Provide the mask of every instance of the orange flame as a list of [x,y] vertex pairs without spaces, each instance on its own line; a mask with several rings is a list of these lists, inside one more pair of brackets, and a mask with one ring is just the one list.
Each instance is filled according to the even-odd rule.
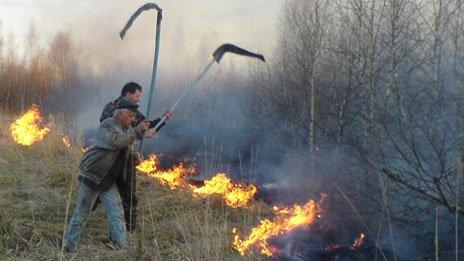
[[358,248],[364,243],[365,239],[365,236],[362,232],[356,240],[355,238],[355,240],[352,244],[350,248],[353,250],[354,250]]
[[211,179],[205,181],[204,185],[200,187],[196,187],[188,184],[187,177],[195,173],[194,168],[186,168],[181,164],[170,169],[171,170],[163,171],[158,169],[158,160],[155,155],[151,155],[137,166],[136,169],[146,174],[159,180],[162,184],[167,185],[172,189],[179,188],[191,191],[195,197],[204,197],[212,195],[217,195],[221,196],[229,207],[236,208],[242,207],[248,204],[253,198],[257,191],[256,187],[252,185],[247,185],[234,182],[223,173],[219,173]]
[[337,251],[338,249],[345,248],[349,248],[354,251],[363,245],[365,241],[366,237],[364,233],[361,233],[350,245],[342,244],[329,244],[325,249],[325,250],[330,251]]
[[261,254],[268,256],[274,256],[275,250],[268,245],[268,240],[273,237],[290,232],[298,228],[304,228],[314,223],[316,219],[319,208],[317,203],[313,200],[310,200],[303,205],[294,205],[293,207],[289,208],[274,207],[273,210],[276,216],[273,221],[266,219],[262,220],[258,226],[252,228],[250,235],[247,238],[241,239],[235,228],[233,229],[234,239],[233,246],[242,256],[252,248],[257,248]]
[[154,155],[150,155],[147,159],[142,161],[136,168],[138,170],[146,174],[154,172],[157,170],[157,166],[158,162],[157,157]]
[[136,168],[138,170],[150,176],[155,178],[160,181],[164,185],[168,185],[172,189],[182,186],[186,186],[185,177],[189,175],[194,173],[194,168],[186,168],[181,164],[170,169],[166,171],[158,170],[158,160],[155,155],[151,155],[145,160],[140,163]]
[[242,207],[248,204],[253,198],[257,191],[257,188],[253,185],[248,185],[236,183],[232,182],[224,173],[219,173],[210,180],[205,181],[204,186],[198,188],[194,187],[192,188],[195,197],[203,197],[215,194],[223,197],[226,203],[229,207],[236,208]]
[[71,145],[70,138],[66,135],[63,134],[62,141],[63,145],[67,147],[71,147]]
[[29,110],[25,113],[18,119],[10,125],[11,134],[13,138],[17,143],[22,145],[29,146],[36,142],[43,140],[49,132],[51,128],[51,123],[45,126],[41,126],[43,121],[43,119],[40,113],[37,105],[33,104]]

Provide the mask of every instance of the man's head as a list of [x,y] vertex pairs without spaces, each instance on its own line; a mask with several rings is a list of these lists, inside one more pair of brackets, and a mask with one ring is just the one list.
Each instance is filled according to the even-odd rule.
[[121,95],[128,100],[133,101],[131,102],[137,103],[140,101],[142,92],[142,87],[138,84],[134,82],[130,82],[126,84],[125,84],[123,88],[122,87]]
[[127,128],[133,125],[134,121],[135,123],[137,113],[127,109],[119,109],[117,110],[116,111],[116,117],[119,123],[125,127]]
[[118,103],[117,108],[116,112],[115,110],[116,118],[120,124],[127,128],[128,127],[132,126],[136,119],[137,114],[137,110],[139,106],[135,103],[129,100],[122,100]]

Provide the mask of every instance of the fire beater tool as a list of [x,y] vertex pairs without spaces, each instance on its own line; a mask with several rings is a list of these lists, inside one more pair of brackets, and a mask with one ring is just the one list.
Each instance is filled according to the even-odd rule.
[[[123,39],[129,29],[137,18],[142,12],[151,10],[153,9],[157,11],[156,25],[155,44],[154,57],[152,73],[148,103],[146,114],[146,118],[149,119],[152,106],[154,91],[155,86],[157,77],[157,68],[159,55],[160,43],[160,35],[162,15],[162,10],[157,4],[153,3],[147,3],[139,8],[129,19],[124,27],[118,35]],[[139,148],[142,152],[143,142],[143,138]]]
[[[219,64],[221,60],[225,53],[232,53],[238,55],[259,59],[265,63],[265,59],[263,55],[251,52],[232,44],[226,43],[217,48],[212,55],[212,59],[206,66],[203,70],[191,84],[186,86],[182,94],[175,102],[169,110],[173,112],[180,103],[187,95],[200,81],[211,69],[215,63]],[[162,118],[154,128],[156,129],[164,123],[168,118],[164,115]]]

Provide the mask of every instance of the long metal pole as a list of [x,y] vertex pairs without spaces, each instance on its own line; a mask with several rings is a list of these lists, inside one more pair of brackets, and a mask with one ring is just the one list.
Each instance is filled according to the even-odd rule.
[[150,114],[153,101],[154,89],[156,84],[157,74],[157,68],[159,55],[160,45],[160,37],[161,25],[162,15],[161,11],[158,11],[156,26],[155,45],[154,61],[153,62],[152,76],[150,86],[150,90],[148,104],[146,113],[146,117],[150,119]]
[[[157,4],[153,3],[147,3],[140,7],[129,19],[124,27],[119,34],[122,40],[124,38],[127,32],[137,18],[142,12],[154,9],[157,11],[156,29],[155,40],[155,49],[153,61],[152,76],[150,86],[150,91],[147,109],[146,114],[146,118],[149,119],[153,100],[155,83],[156,83],[157,73],[157,66],[159,54],[160,44],[160,37],[162,14],[162,10]],[[142,137],[141,143],[139,147],[139,152],[142,152],[144,138]]]
[[[205,67],[201,74],[188,86],[185,88],[184,92],[173,105],[169,111],[174,111],[175,109],[184,98],[193,88],[209,71],[215,63],[219,63],[224,55],[224,54],[228,52],[233,53],[239,55],[246,56],[259,59],[265,62],[264,56],[260,54],[253,53],[237,46],[232,44],[224,44],[217,48],[213,54],[213,57],[209,64]],[[162,124],[166,117],[164,117],[157,126]]]
[[[183,94],[177,99],[170,109],[170,111],[174,111],[179,104],[185,97],[193,88],[194,86],[198,84],[201,79],[209,72],[212,67],[212,66],[217,62],[213,59],[204,69],[200,75],[189,85],[185,87]],[[156,129],[167,120],[167,118],[164,114],[162,118],[153,129]]]
[[[210,71],[214,64],[220,62],[225,53],[233,53],[239,55],[246,56],[258,59],[262,61],[265,61],[264,55],[253,53],[237,46],[232,44],[226,44],[228,43],[222,45],[214,51],[212,59],[203,70],[191,84],[186,86],[183,93],[175,102],[170,109],[170,111],[174,111],[176,108],[185,97],[193,88],[194,86],[198,84],[201,79]],[[155,130],[163,124],[168,118],[164,115],[163,115],[162,119],[158,122],[154,128]]]
[[[147,119],[150,119],[150,115],[154,98],[154,91],[156,83],[157,75],[157,70],[159,54],[160,46],[160,36],[161,26],[162,14],[162,10],[160,9],[157,13],[156,29],[155,40],[155,48],[153,65],[151,82],[150,85],[150,90],[146,114],[145,114]],[[139,152],[142,154],[145,137],[142,137],[139,148]]]

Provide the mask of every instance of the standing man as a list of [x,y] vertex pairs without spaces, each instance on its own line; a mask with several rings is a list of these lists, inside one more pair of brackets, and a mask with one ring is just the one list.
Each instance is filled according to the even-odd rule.
[[[136,170],[135,168],[138,164],[141,157],[138,152],[139,143],[140,139],[136,139],[130,147],[127,156],[128,157],[126,170],[125,168],[126,175],[122,175],[120,179],[117,180],[117,184],[121,197],[123,205],[126,224],[126,229],[129,231],[137,227],[137,208],[138,200],[136,194]],[[129,82],[123,86],[120,97],[106,105],[100,117],[100,123],[111,116],[120,102],[125,101],[129,101],[137,104],[140,102],[142,93],[142,87],[138,84],[134,82]],[[158,118],[152,121],[149,121],[150,125],[149,135],[154,135],[156,131],[159,131],[165,124],[164,122],[157,130],[152,130],[161,119]],[[138,111],[135,119],[134,126],[136,126],[141,122],[145,120],[145,116]],[[173,113],[166,110],[165,115],[168,120],[171,117]]]
[[125,246],[126,242],[126,228],[122,217],[123,211],[121,199],[116,184],[116,180],[120,177],[121,173],[120,169],[124,169],[127,164],[127,152],[129,147],[135,140],[143,137],[144,133],[150,136],[154,136],[154,132],[147,132],[151,124],[147,121],[142,121],[136,127],[132,127],[136,120],[138,104],[123,99],[117,106],[113,116],[102,121],[97,132],[94,143],[83,155],[79,167],[79,192],[75,211],[72,217],[66,234],[63,241],[63,246],[66,251],[70,251],[75,248],[85,226],[87,217],[98,196],[104,208],[107,219],[109,231],[110,241],[115,247],[120,248]]

